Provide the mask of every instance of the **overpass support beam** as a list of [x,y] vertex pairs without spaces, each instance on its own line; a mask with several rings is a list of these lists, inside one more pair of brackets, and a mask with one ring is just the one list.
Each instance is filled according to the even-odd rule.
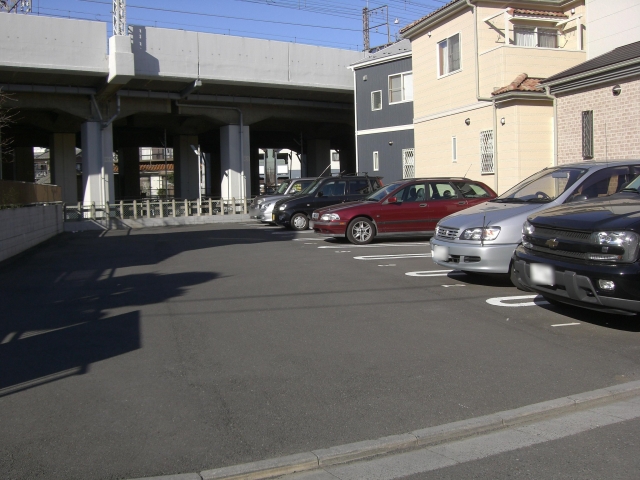
[[14,152],[15,178],[16,181],[29,182],[34,183],[35,181],[34,158],[33,147],[15,147]]
[[93,202],[97,205],[103,205],[107,202],[113,203],[115,199],[113,171],[113,134],[111,125],[103,129],[101,122],[89,121],[81,125],[82,160],[83,172],[83,200],[86,205]]
[[118,150],[119,164],[120,186],[121,197],[125,199],[140,199],[140,159],[138,147],[123,147]]
[[50,153],[52,176],[52,183],[61,187],[62,191],[62,199],[65,204],[73,204],[77,203],[78,199],[77,173],[76,166],[76,135],[72,133],[56,133],[51,135],[50,142]]
[[331,145],[330,140],[320,139],[312,139],[307,141],[306,148],[306,162],[307,172],[301,176],[318,176],[326,169],[325,176],[331,176],[331,171],[329,167],[331,160]]
[[222,180],[221,185],[221,196],[226,199],[234,197],[238,199],[251,196],[250,134],[250,127],[244,126],[241,134],[240,125],[228,125],[220,128],[220,148]]
[[174,169],[175,174],[174,181],[176,198],[183,198],[193,200],[199,198],[198,183],[198,158],[192,147],[198,147],[199,141],[198,136],[186,135],[175,136],[173,141],[174,151]]

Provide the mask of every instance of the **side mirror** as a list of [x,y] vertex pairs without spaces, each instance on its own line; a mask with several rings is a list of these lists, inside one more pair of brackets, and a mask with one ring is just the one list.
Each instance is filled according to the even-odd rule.
[[588,200],[588,197],[585,195],[576,195],[569,200],[569,202],[576,202],[581,201]]
[[393,196],[388,199],[387,203],[398,203],[397,197]]
[[319,197],[323,197],[324,195],[322,191],[319,191],[317,196]]

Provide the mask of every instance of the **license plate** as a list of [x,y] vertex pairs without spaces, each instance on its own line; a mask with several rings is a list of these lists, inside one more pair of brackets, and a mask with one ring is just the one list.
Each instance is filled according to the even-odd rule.
[[534,264],[536,263],[530,265],[530,276],[532,283],[539,285],[547,285],[552,286],[555,282],[555,272],[552,266],[543,264]]
[[434,260],[445,261],[449,259],[448,247],[433,245],[432,248],[432,256]]

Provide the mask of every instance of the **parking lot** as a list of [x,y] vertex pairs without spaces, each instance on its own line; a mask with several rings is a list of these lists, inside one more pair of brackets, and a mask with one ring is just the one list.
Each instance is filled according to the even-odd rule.
[[551,305],[514,287],[507,278],[469,275],[441,269],[431,261],[428,238],[384,240],[363,247],[321,238],[310,231],[298,233],[248,222],[244,224],[65,234],[0,267],[3,316],[0,325],[0,477],[5,478],[130,478],[203,470],[407,432],[640,379],[639,319]]

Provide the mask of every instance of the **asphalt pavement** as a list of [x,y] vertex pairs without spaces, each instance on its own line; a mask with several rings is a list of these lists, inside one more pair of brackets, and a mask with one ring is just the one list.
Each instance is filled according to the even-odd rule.
[[[0,413],[0,478],[120,479],[197,472],[377,438],[467,419],[640,379],[639,319],[548,305],[541,299],[514,288],[506,278],[473,276],[443,270],[432,262],[427,238],[388,240],[363,247],[323,239],[310,232],[294,233],[247,222],[243,225],[172,227],[125,231],[67,233],[0,266]],[[584,437],[586,444],[596,442],[593,431]],[[532,450],[531,466],[541,457]]]

